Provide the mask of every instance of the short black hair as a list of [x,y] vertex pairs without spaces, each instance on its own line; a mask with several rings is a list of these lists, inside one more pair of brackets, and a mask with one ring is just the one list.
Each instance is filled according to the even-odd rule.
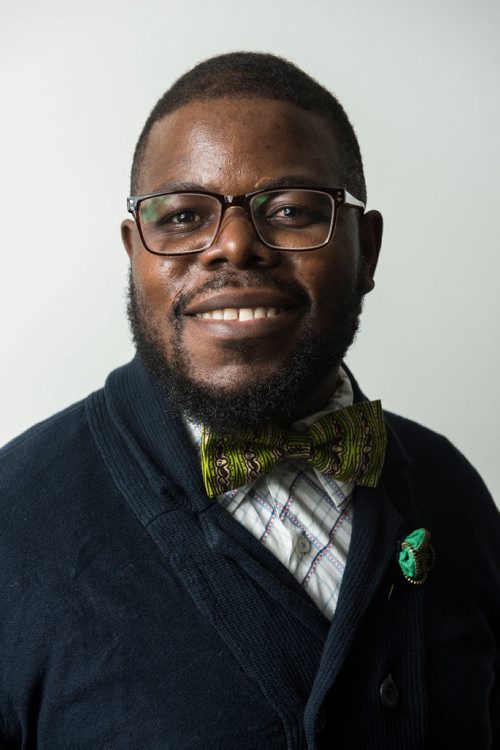
[[212,57],[198,64],[179,78],[160,98],[146,121],[135,148],[131,173],[131,194],[135,193],[138,187],[141,167],[150,131],[154,124],[166,115],[191,102],[231,97],[236,98],[253,97],[286,101],[304,110],[320,114],[331,126],[339,145],[339,151],[336,155],[344,185],[354,196],[366,203],[366,190],[361,153],[354,130],[343,108],[336,98],[324,87],[291,62],[273,54],[250,52],[232,52]]

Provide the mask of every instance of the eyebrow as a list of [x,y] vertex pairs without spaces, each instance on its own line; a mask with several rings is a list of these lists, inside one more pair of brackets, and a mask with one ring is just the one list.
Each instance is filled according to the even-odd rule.
[[[273,179],[261,184],[256,190],[264,190],[274,188],[300,186],[321,187],[325,187],[324,182],[313,178],[310,175],[298,174],[288,175]],[[148,195],[154,193],[167,193],[179,191],[200,192],[219,192],[210,189],[207,185],[194,182],[170,181],[158,184],[154,190],[148,191]],[[247,192],[254,192],[253,189]]]
[[289,187],[300,186],[323,187],[325,186],[324,181],[313,178],[309,175],[298,174],[294,175],[287,175],[277,179],[272,180],[263,184],[258,188],[263,190],[274,187]]
[[202,185],[192,182],[173,181],[169,181],[160,184],[156,186],[154,190],[148,191],[148,193],[159,193],[164,192],[166,193],[178,191],[207,191]]

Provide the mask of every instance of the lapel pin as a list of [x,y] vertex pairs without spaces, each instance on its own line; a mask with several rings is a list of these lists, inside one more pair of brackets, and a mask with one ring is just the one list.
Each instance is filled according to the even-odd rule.
[[424,528],[419,528],[412,532],[401,542],[398,560],[401,569],[406,580],[415,585],[420,585],[426,580],[429,572],[433,567],[435,560],[435,553],[433,548],[430,543],[430,532]]

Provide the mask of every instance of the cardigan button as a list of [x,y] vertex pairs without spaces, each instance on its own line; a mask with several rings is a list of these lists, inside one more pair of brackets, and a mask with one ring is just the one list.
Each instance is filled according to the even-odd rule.
[[380,685],[379,694],[382,705],[387,708],[393,709],[397,706],[399,698],[399,693],[398,688],[390,673]]

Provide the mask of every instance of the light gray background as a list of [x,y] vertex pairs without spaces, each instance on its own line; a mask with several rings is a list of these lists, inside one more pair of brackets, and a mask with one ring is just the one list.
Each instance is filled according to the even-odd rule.
[[151,106],[176,77],[204,57],[232,49],[267,50],[287,56],[334,91],[348,111],[362,144],[371,207],[381,210],[385,218],[385,236],[375,291],[367,299],[361,332],[348,360],[366,393],[389,408],[446,434],[477,467],[496,498],[500,499],[500,459],[496,429],[499,415],[498,280],[500,272],[498,231],[500,6],[495,0],[385,0],[358,2],[343,0],[184,0],[76,2],[33,1],[1,4],[0,58],[1,82],[1,221],[0,312],[2,363],[0,374],[0,443],[100,386],[109,370],[132,357],[132,348],[124,313],[127,260],[119,239],[119,223],[124,216],[130,160],[136,139]]

